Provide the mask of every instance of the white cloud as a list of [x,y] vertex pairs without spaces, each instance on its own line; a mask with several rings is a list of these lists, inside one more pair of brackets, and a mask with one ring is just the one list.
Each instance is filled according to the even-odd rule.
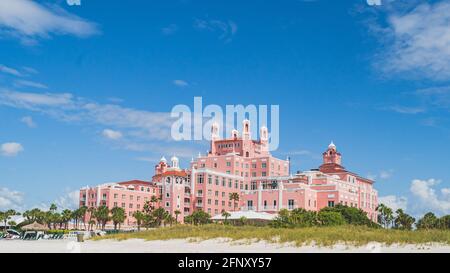
[[395,171],[391,169],[389,170],[382,170],[375,174],[371,173],[367,175],[367,178],[371,180],[375,180],[380,179],[378,180],[383,180],[391,178],[394,172]]
[[20,87],[29,87],[41,89],[48,89],[48,86],[44,85],[44,84],[32,81],[24,80],[16,80],[15,82],[14,80],[14,85]]
[[417,114],[426,112],[426,109],[423,107],[413,107],[396,105],[395,106],[391,106],[386,109],[399,113],[404,114]]
[[122,138],[123,136],[123,135],[120,131],[116,131],[111,129],[105,129],[104,131],[103,129],[102,135],[107,138],[113,140],[117,140]]
[[416,179],[412,181],[410,188],[411,193],[417,198],[419,202],[415,204],[414,209],[419,212],[424,213],[430,211],[441,214],[450,214],[450,196],[448,193],[450,192],[450,188],[445,188],[441,189],[440,194],[437,193],[435,187],[441,182],[435,179],[431,179],[425,180]]
[[67,106],[73,103],[72,98],[74,97],[70,94],[66,93],[61,94],[45,93],[46,94],[34,93],[20,92],[5,90],[0,90],[0,105],[6,105],[15,107],[20,108],[25,108],[31,110],[37,107],[48,106]]
[[5,90],[0,90],[0,105],[4,105],[20,109],[25,109],[45,114],[53,118],[66,122],[73,122],[111,127],[115,130],[127,131],[126,134],[138,140],[161,140],[170,141],[171,126],[174,120],[169,113],[144,111],[112,104],[101,104],[87,100],[81,97],[76,97],[71,94],[63,93],[29,93]]
[[434,106],[436,106],[442,108],[450,108],[450,86],[440,86],[436,87],[432,87],[423,89],[416,90],[415,94],[428,103],[429,103]]
[[28,126],[29,128],[33,128],[37,127],[37,126],[32,117],[28,116],[26,116],[21,118],[21,122],[22,122]]
[[0,64],[0,72],[1,72],[15,76],[22,76],[22,74],[17,70],[13,68]]
[[210,20],[196,19],[194,22],[194,27],[199,30],[204,30],[212,32],[216,32],[219,33],[219,39],[221,40],[225,40],[226,42],[230,42],[235,34],[237,33],[238,27],[236,23],[230,20],[226,22],[227,21],[215,20]]
[[70,13],[55,5],[45,5],[29,0],[2,0],[0,3],[0,36],[5,35],[20,39],[25,44],[35,44],[37,38],[49,38],[53,34],[68,34],[80,37],[86,37],[98,33],[97,25]]
[[66,0],[66,3],[70,6],[75,6],[73,5],[80,6],[81,4],[81,0]]
[[382,69],[388,74],[408,73],[417,77],[423,77],[435,80],[450,80],[450,28],[447,26],[450,19],[450,2],[446,1],[441,1],[433,4],[429,3],[422,3],[413,9],[398,11],[390,9],[391,14],[388,13],[387,28],[380,28],[380,36],[386,43],[385,54],[382,54],[382,58],[379,64]]
[[178,26],[175,24],[170,24],[170,25],[165,27],[161,30],[164,35],[171,35],[178,31]]
[[189,83],[183,80],[181,80],[177,79],[179,80],[175,80],[174,79],[173,84],[180,87],[186,87],[190,84]]
[[10,209],[21,210],[23,206],[24,196],[25,195],[21,192],[11,190],[5,187],[0,187],[0,210],[5,210]]
[[1,154],[8,157],[13,157],[18,155],[18,153],[22,152],[24,149],[22,145],[19,143],[12,142],[8,143],[3,143],[0,147]]
[[74,190],[76,191],[68,191],[61,196],[56,199],[53,203],[55,203],[60,211],[66,209],[68,209],[73,210],[78,208],[79,206],[79,190]]
[[389,195],[387,196],[379,197],[378,200],[380,204],[383,204],[391,208],[394,212],[399,209],[401,209],[406,210],[408,206],[408,201],[406,197],[400,197],[393,195]]

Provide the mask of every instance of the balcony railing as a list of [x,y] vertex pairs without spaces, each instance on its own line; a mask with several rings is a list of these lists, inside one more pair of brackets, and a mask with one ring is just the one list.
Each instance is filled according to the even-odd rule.
[[196,207],[199,207],[197,208],[201,207],[200,208],[203,207],[203,203],[196,203]]
[[288,205],[287,208],[289,210],[293,210],[298,208],[298,206],[296,205]]
[[195,196],[199,198],[203,198],[203,193],[196,193],[196,195]]
[[241,210],[244,211],[255,211],[256,209],[256,207],[252,206],[244,206],[246,207],[242,207]]

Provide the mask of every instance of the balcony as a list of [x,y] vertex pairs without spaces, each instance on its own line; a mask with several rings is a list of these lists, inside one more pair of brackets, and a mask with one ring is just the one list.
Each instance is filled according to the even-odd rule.
[[197,203],[194,205],[198,208],[202,208],[203,207],[203,203]]
[[203,198],[203,193],[197,193],[194,195],[198,198]]
[[256,207],[250,206],[251,207],[246,206],[244,207],[243,208],[242,206],[241,211],[255,211],[256,209]]
[[291,210],[290,211],[298,208],[298,206],[296,205],[288,205],[287,210]]

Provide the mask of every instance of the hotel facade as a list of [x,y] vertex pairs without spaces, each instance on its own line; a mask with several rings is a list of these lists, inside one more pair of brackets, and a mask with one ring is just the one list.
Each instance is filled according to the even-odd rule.
[[[219,124],[213,123],[211,130],[210,151],[205,155],[200,155],[191,161],[189,169],[181,169],[179,159],[175,156],[170,159],[170,163],[163,157],[155,167],[155,174],[150,181],[131,181],[105,184],[94,187],[85,187],[80,190],[80,206],[94,207],[105,206],[112,208],[118,206],[124,208],[127,215],[124,225],[132,227],[137,224],[132,215],[134,211],[143,209],[145,203],[158,198],[157,207],[162,207],[174,216],[176,211],[179,213],[178,219],[182,220],[196,210],[202,210],[213,216],[220,214],[224,211],[233,211],[237,210],[276,213],[283,209],[291,210],[299,208],[316,211],[339,204],[359,208],[367,213],[368,218],[377,222],[378,192],[373,188],[374,181],[360,176],[346,169],[342,164],[342,156],[332,142],[323,154],[323,164],[317,169],[291,174],[290,161],[273,157],[269,151],[268,129],[264,126],[260,130],[260,140],[251,139],[251,122],[244,119],[242,136],[237,130],[233,130],[229,138],[223,139],[219,138]],[[230,195],[234,193],[239,196],[239,201],[230,200]]]

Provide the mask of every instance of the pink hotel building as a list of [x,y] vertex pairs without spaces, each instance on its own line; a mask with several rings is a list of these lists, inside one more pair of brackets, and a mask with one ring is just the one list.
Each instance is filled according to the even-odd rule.
[[[219,138],[219,124],[213,124],[211,132],[211,145],[209,153],[192,160],[189,170],[180,169],[178,157],[171,157],[171,164],[163,157],[155,168],[155,174],[150,182],[134,180],[126,182],[106,184],[91,188],[87,187],[80,190],[80,206],[96,207],[104,205],[110,208],[117,206],[124,208],[127,214],[126,226],[135,226],[135,220],[132,216],[134,211],[143,209],[144,204],[155,196],[161,199],[156,206],[163,207],[173,215],[179,211],[178,219],[182,219],[196,210],[202,210],[214,216],[224,211],[249,210],[260,212],[276,213],[282,209],[292,210],[298,208],[316,211],[339,204],[360,208],[365,211],[370,219],[377,221],[377,192],[373,187],[374,182],[347,170],[341,165],[341,156],[333,142],[323,154],[323,163],[318,169],[290,174],[290,161],[274,158],[268,151],[268,130],[265,126],[260,129],[260,140],[251,140],[250,122],[244,119],[242,137],[237,130],[233,130],[230,138],[224,139]],[[230,193],[238,193],[240,197],[238,205],[229,199]]]

